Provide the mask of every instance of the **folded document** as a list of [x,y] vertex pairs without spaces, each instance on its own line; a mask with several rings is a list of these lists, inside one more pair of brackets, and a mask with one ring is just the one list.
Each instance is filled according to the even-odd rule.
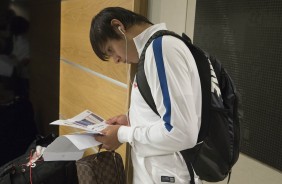
[[74,117],[70,119],[64,120],[58,120],[51,123],[51,125],[69,126],[71,127],[78,128],[82,131],[71,133],[73,134],[59,136],[49,145],[47,147],[43,154],[44,161],[68,160],[77,160],[83,157],[85,149],[100,145],[101,143],[95,140],[93,134],[101,134],[100,131],[109,126],[105,123],[104,119],[95,114],[89,110],[85,110],[85,111]]

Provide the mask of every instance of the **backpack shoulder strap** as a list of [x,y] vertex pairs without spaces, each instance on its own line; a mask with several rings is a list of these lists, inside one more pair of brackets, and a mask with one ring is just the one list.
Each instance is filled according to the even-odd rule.
[[139,91],[143,98],[153,111],[159,116],[160,116],[158,112],[153,98],[151,92],[150,88],[148,84],[146,75],[145,74],[144,67],[145,57],[146,51],[151,42],[158,37],[163,36],[159,34],[154,33],[149,39],[145,45],[142,51],[138,64],[136,79]]
[[136,78],[138,86],[138,88],[143,98],[153,111],[159,116],[160,116],[158,112],[149,86],[147,80],[144,69],[145,56],[147,48],[151,44],[153,40],[164,35],[172,35],[178,37],[180,40],[181,38],[181,37],[173,32],[166,30],[161,30],[159,31],[158,31],[151,36],[145,45],[143,49],[139,60],[137,74],[136,73]]

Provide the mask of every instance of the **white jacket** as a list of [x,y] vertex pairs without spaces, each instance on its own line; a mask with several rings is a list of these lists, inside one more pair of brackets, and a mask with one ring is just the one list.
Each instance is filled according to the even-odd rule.
[[[118,137],[120,142],[128,142],[132,147],[132,159],[134,170],[133,184],[174,183],[183,183],[187,184],[190,179],[188,170],[184,160],[178,151],[194,147],[196,143],[201,122],[201,106],[202,102],[200,81],[196,65],[193,56],[185,44],[180,40],[171,36],[162,36],[162,55],[155,55],[154,46],[155,39],[146,50],[144,69],[156,106],[161,118],[153,112],[144,100],[139,91],[135,79],[132,87],[131,102],[129,113],[130,127],[122,126],[118,132]],[[152,34],[159,30],[167,29],[165,24],[158,24],[150,27],[133,39],[140,57],[142,51],[146,43]],[[197,177],[194,181],[198,182]]]

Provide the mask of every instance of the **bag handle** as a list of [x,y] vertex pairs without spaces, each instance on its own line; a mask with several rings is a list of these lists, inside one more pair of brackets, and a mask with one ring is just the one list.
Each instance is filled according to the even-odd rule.
[[[121,179],[120,173],[118,169],[117,161],[116,158],[116,154],[115,150],[113,150],[108,152],[111,152],[114,162],[115,166],[116,173],[117,175],[118,184],[124,184],[119,182],[121,182],[121,181],[120,177]],[[103,144],[102,144],[98,146],[99,150],[98,148],[98,152],[95,157],[94,160],[95,161],[97,162],[98,158],[101,153],[101,151]],[[98,177],[96,176],[95,176],[96,178]]]

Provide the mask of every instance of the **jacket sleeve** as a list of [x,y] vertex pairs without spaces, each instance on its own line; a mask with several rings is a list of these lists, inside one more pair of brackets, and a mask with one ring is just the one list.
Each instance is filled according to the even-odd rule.
[[[182,41],[170,36],[165,36],[155,39],[148,48],[146,54],[146,59],[144,67],[146,76],[158,111],[161,117],[153,123],[140,127],[121,127],[119,131],[119,135],[122,134],[126,135],[126,140],[121,140],[131,144],[134,150],[138,155],[143,157],[167,154],[170,153],[194,147],[197,141],[200,123],[201,118],[196,108],[201,108],[198,103],[202,104],[198,94],[194,93],[198,91],[192,88],[195,86],[200,86],[198,73],[193,56],[187,47]],[[202,93],[199,89],[198,93]]]

